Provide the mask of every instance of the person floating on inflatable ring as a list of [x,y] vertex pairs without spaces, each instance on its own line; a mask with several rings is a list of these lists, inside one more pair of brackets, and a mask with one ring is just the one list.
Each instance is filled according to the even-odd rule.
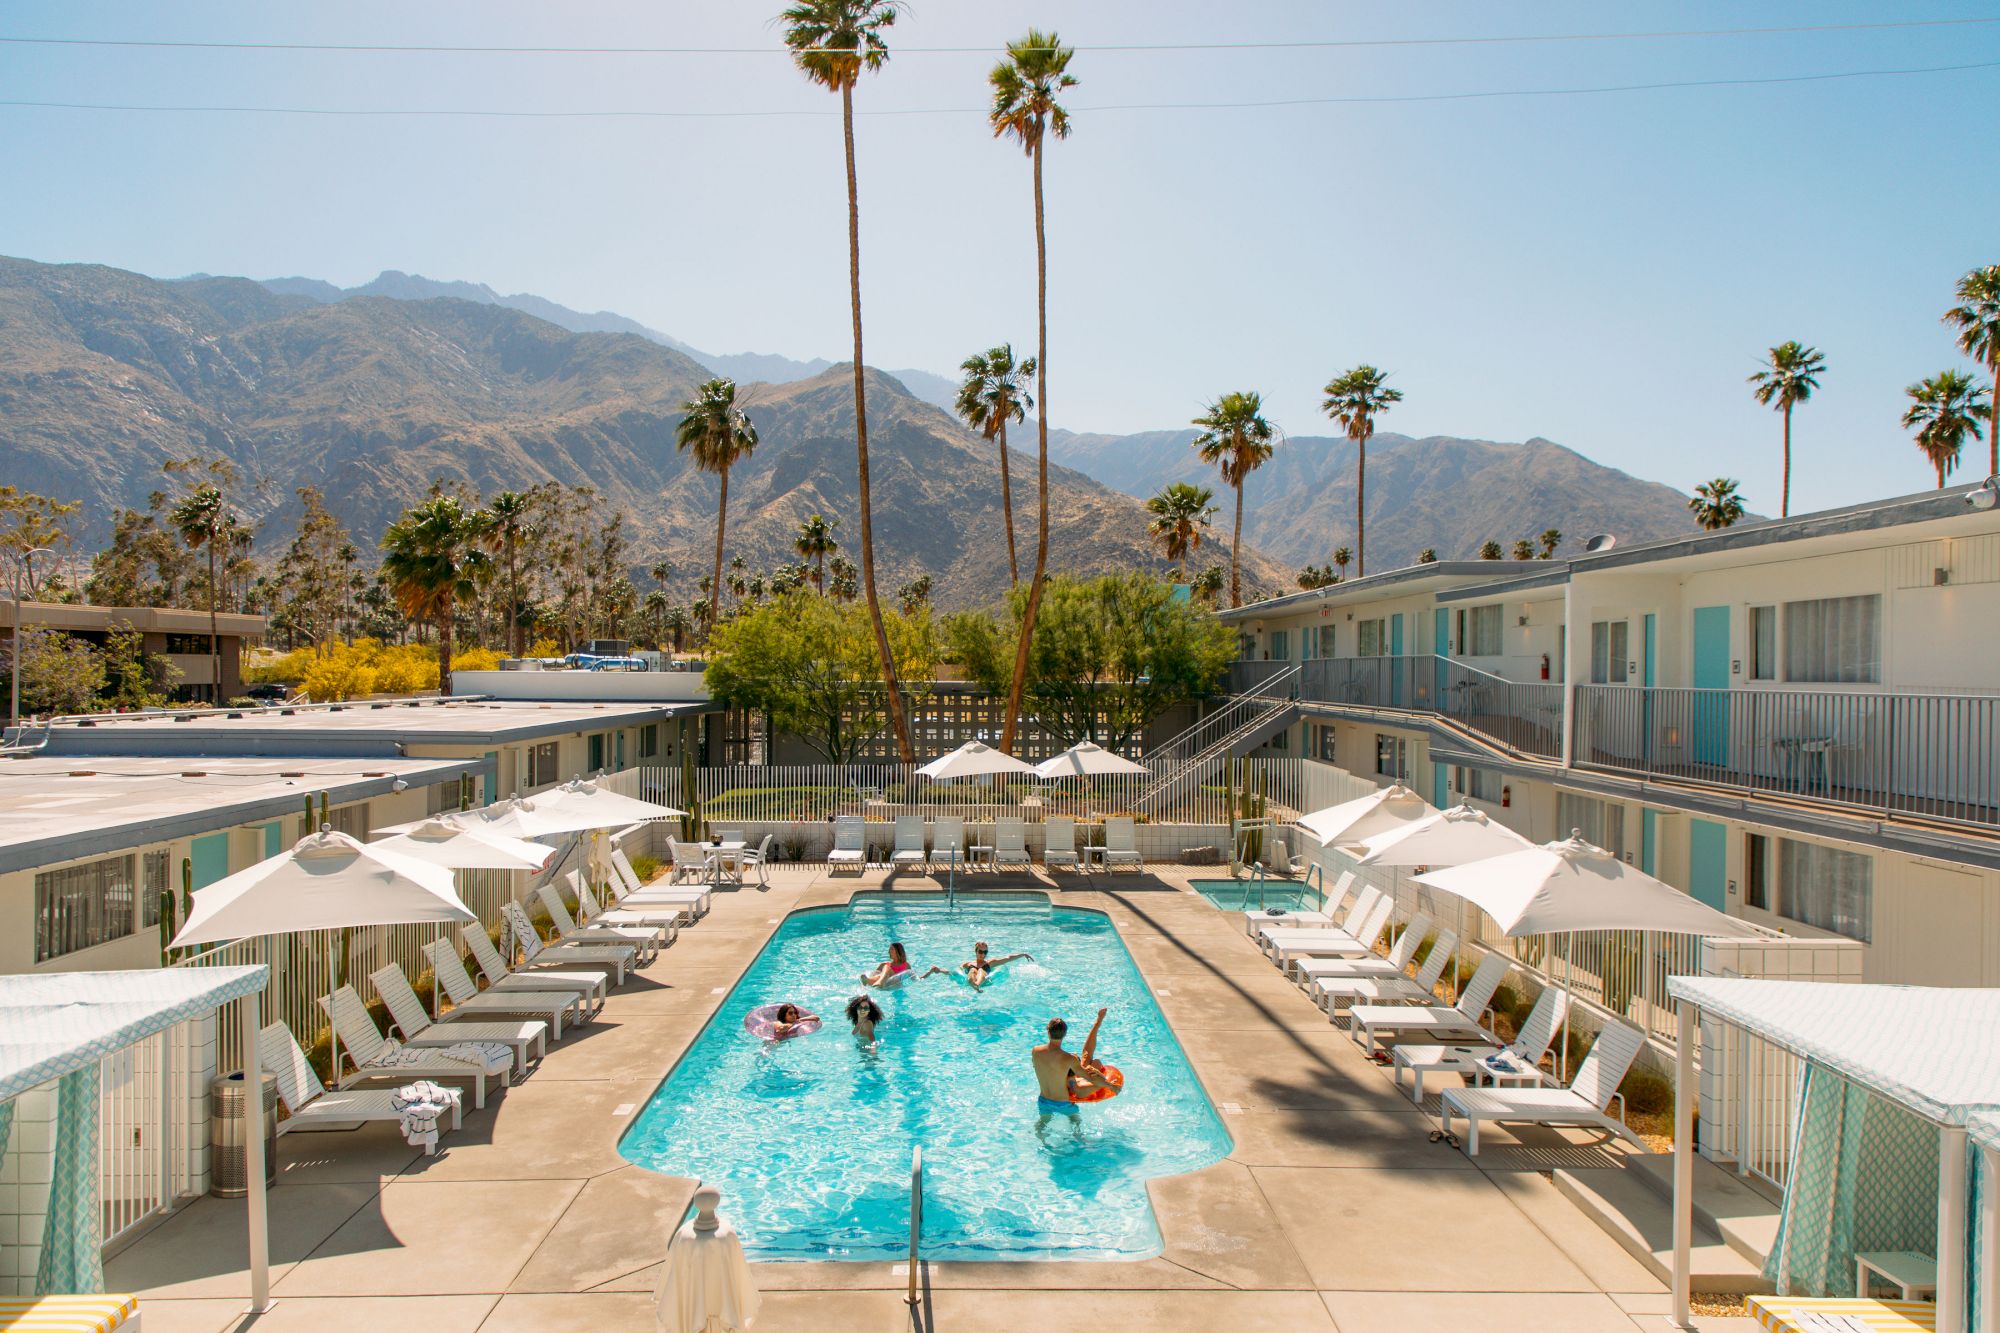
[[[1032,960],[1032,955],[1023,951],[995,958],[990,956],[988,943],[979,940],[974,947],[974,958],[960,964],[957,970],[966,976],[971,986],[976,990],[982,989],[1004,965],[1022,959]],[[936,974],[951,975],[951,971],[942,967],[934,966],[923,974],[924,979]]]
[[1120,1091],[1124,1080],[1115,1067],[1099,1063],[1095,1057],[1096,1042],[1107,1010],[1100,1008],[1081,1055],[1066,1050],[1062,1044],[1068,1025],[1062,1018],[1052,1018],[1047,1025],[1048,1043],[1033,1047],[1031,1055],[1038,1081],[1037,1134],[1044,1133],[1052,1115],[1071,1118],[1080,1137],[1080,1102],[1102,1100]]

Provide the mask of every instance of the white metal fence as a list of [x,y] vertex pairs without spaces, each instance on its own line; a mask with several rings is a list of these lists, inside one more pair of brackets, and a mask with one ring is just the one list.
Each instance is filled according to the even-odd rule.
[[188,1096],[192,1053],[188,1043],[188,1024],[181,1024],[104,1057],[100,1067],[100,1195],[104,1244],[112,1246],[138,1226],[195,1191]]

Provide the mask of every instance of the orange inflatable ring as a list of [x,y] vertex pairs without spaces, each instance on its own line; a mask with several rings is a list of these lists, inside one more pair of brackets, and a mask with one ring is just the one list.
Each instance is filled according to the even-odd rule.
[[1077,1104],[1086,1104],[1104,1101],[1116,1096],[1123,1090],[1124,1075],[1116,1066],[1105,1063],[1100,1065],[1098,1071],[1107,1081],[1110,1086],[1100,1087],[1090,1087],[1078,1092],[1072,1084],[1070,1101]]

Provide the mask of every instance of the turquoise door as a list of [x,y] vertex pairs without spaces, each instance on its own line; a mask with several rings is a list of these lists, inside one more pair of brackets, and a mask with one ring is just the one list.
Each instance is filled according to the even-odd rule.
[[484,804],[492,804],[500,799],[499,784],[498,751],[487,751],[485,757],[492,768],[483,776]]
[[1444,809],[1448,800],[1447,765],[1433,761],[1433,805],[1440,809]]
[[1657,618],[1655,614],[1649,613],[1643,617],[1643,650],[1642,685],[1650,689],[1655,685],[1656,663],[1656,642]]
[[1434,612],[1433,650],[1431,693],[1431,705],[1433,710],[1439,708],[1445,696],[1446,680],[1446,662],[1449,657],[1449,610],[1437,607]]
[[[1395,659],[1401,659],[1404,655],[1404,616],[1399,612],[1390,617],[1390,656]],[[1405,702],[1405,690],[1402,665],[1400,661],[1390,663],[1391,675],[1391,706],[1402,707]]]
[[191,844],[190,858],[192,862],[193,888],[200,889],[225,878],[229,873],[229,836],[226,832],[207,835],[194,839]]
[[1646,874],[1657,875],[1657,811],[1651,808],[1644,808],[1642,812],[1641,847],[1641,868]]
[[1692,684],[1698,691],[1717,691],[1694,695],[1689,710],[1688,723],[1691,733],[1687,740],[1693,760],[1698,764],[1723,765],[1728,760],[1729,701],[1726,693],[1730,686],[1730,609],[1725,606],[1695,608],[1692,615]]
[[266,858],[279,855],[283,852],[283,821],[273,821],[263,827],[263,853]]
[[1720,911],[1726,911],[1727,891],[1727,833],[1724,824],[1700,819],[1690,819],[1689,851],[1691,896]]

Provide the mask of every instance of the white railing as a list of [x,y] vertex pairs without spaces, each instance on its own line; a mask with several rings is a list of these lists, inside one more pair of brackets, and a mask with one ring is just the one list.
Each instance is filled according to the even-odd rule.
[[1701,1135],[1705,1152],[1734,1159],[1739,1173],[1758,1178],[1781,1190],[1788,1184],[1800,1087],[1806,1061],[1797,1054],[1759,1038],[1741,1028],[1709,1018],[1710,1038],[1707,1054],[1716,1059],[1717,1068],[1707,1071],[1703,1082],[1717,1094],[1707,1104]]
[[191,1159],[189,1090],[191,1057],[187,1023],[161,1032],[103,1058],[100,1068],[99,1180],[104,1245],[114,1245],[150,1219],[165,1212],[196,1191]]

